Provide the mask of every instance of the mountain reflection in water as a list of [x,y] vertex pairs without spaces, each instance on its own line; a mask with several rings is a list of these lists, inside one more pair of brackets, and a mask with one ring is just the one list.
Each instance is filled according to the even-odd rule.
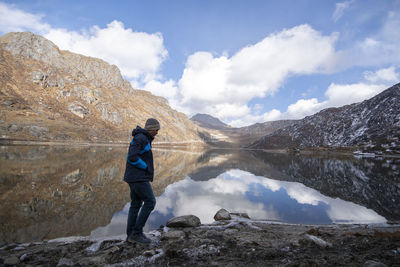
[[[156,208],[149,219],[145,230],[156,229],[172,217],[187,214],[197,215],[203,223],[213,222],[213,216],[218,209],[224,208],[232,212],[247,212],[251,218],[275,220],[293,223],[325,224],[332,223],[378,223],[400,219],[399,202],[400,190],[399,159],[357,159],[353,157],[326,157],[267,153],[251,151],[240,151],[216,150],[200,152],[154,149],[156,178],[152,184],[157,200]],[[79,235],[106,236],[124,234],[129,203],[129,187],[122,181],[127,147],[52,147],[2,146],[0,150],[0,195],[2,203],[0,210],[0,242],[27,242],[66,236]]]

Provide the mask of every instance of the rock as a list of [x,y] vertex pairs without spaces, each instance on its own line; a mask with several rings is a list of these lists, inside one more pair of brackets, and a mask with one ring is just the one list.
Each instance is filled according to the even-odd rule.
[[74,102],[68,106],[68,110],[75,115],[81,118],[85,118],[89,112],[88,108],[82,104],[78,102]]
[[366,261],[363,265],[363,267],[385,267],[388,265],[383,264],[383,263],[371,260]]
[[142,254],[146,257],[151,257],[155,255],[157,253],[153,250],[148,250],[146,251]]
[[21,255],[19,259],[21,262],[22,262],[28,258],[28,254],[24,253],[26,254]]
[[74,265],[73,261],[71,259],[65,258],[61,258],[58,263],[57,266],[57,267],[72,266]]
[[323,248],[330,247],[332,247],[332,244],[323,240],[320,238],[312,235],[306,234],[305,236],[306,240],[310,241],[314,243]]
[[105,104],[103,103],[96,105],[96,107],[99,112],[101,112],[101,116],[103,120],[109,121],[115,123],[121,123],[122,121],[122,119],[119,113],[116,111],[114,109],[111,105],[112,104]]
[[221,220],[229,220],[231,219],[231,215],[230,214],[227,210],[223,209],[221,209],[214,215],[214,219],[218,221]]
[[163,234],[162,238],[163,240],[170,239],[178,239],[186,237],[185,232],[178,230],[172,230],[174,231],[169,231]]
[[48,137],[49,131],[49,129],[45,127],[42,127],[33,125],[28,127],[29,134],[35,137],[40,138],[44,137]]
[[199,218],[193,215],[184,215],[186,216],[181,216],[173,218],[168,221],[166,225],[168,227],[174,228],[175,227],[196,227],[200,225],[201,223]]
[[16,131],[20,130],[18,126],[14,124],[12,124],[9,128],[8,130],[12,132],[18,132]]
[[16,256],[12,256],[7,258],[4,260],[4,265],[17,265],[21,262],[20,261]]

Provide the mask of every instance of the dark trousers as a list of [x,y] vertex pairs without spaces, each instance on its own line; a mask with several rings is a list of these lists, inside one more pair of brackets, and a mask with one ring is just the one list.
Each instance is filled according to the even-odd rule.
[[143,232],[143,228],[151,212],[155,208],[156,201],[150,182],[139,182],[137,183],[128,183],[130,188],[131,205],[129,211],[128,215],[127,228],[127,234],[128,238],[131,234],[140,234]]

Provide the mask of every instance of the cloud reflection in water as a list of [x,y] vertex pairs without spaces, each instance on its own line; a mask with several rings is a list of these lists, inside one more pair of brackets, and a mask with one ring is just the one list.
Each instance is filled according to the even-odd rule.
[[[188,177],[183,180],[168,186],[163,194],[157,198],[157,204],[147,223],[145,231],[156,229],[161,225],[165,225],[166,221],[172,217],[191,214],[198,216],[202,223],[210,223],[214,221],[213,216],[220,208],[224,208],[231,212],[247,212],[252,219],[276,220],[291,223],[325,224],[334,223],[383,223],[387,220],[372,210],[356,204],[336,198],[330,198],[300,183],[275,180],[255,175],[245,171],[234,169],[226,172],[215,178],[205,181],[195,181]],[[129,202],[121,213],[115,215],[108,226],[99,228],[92,232],[92,235],[98,236],[114,234],[121,234],[125,232],[126,219],[129,207]],[[118,228],[118,233],[114,232]]]

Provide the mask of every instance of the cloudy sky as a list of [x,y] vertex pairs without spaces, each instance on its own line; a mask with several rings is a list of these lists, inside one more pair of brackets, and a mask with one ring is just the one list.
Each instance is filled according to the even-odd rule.
[[210,114],[233,126],[244,126],[254,123],[282,119],[299,119],[328,107],[341,106],[367,99],[400,81],[400,0],[358,0],[340,1],[300,0],[296,1],[238,0],[148,0],[144,1],[128,0],[113,1],[93,0],[35,0],[31,1],[9,0],[0,0],[0,35],[12,31],[30,31],[44,36],[63,49],[90,56],[101,58],[119,67],[124,77],[132,83],[133,87],[150,91],[167,99],[172,107],[190,116],[200,112]]

